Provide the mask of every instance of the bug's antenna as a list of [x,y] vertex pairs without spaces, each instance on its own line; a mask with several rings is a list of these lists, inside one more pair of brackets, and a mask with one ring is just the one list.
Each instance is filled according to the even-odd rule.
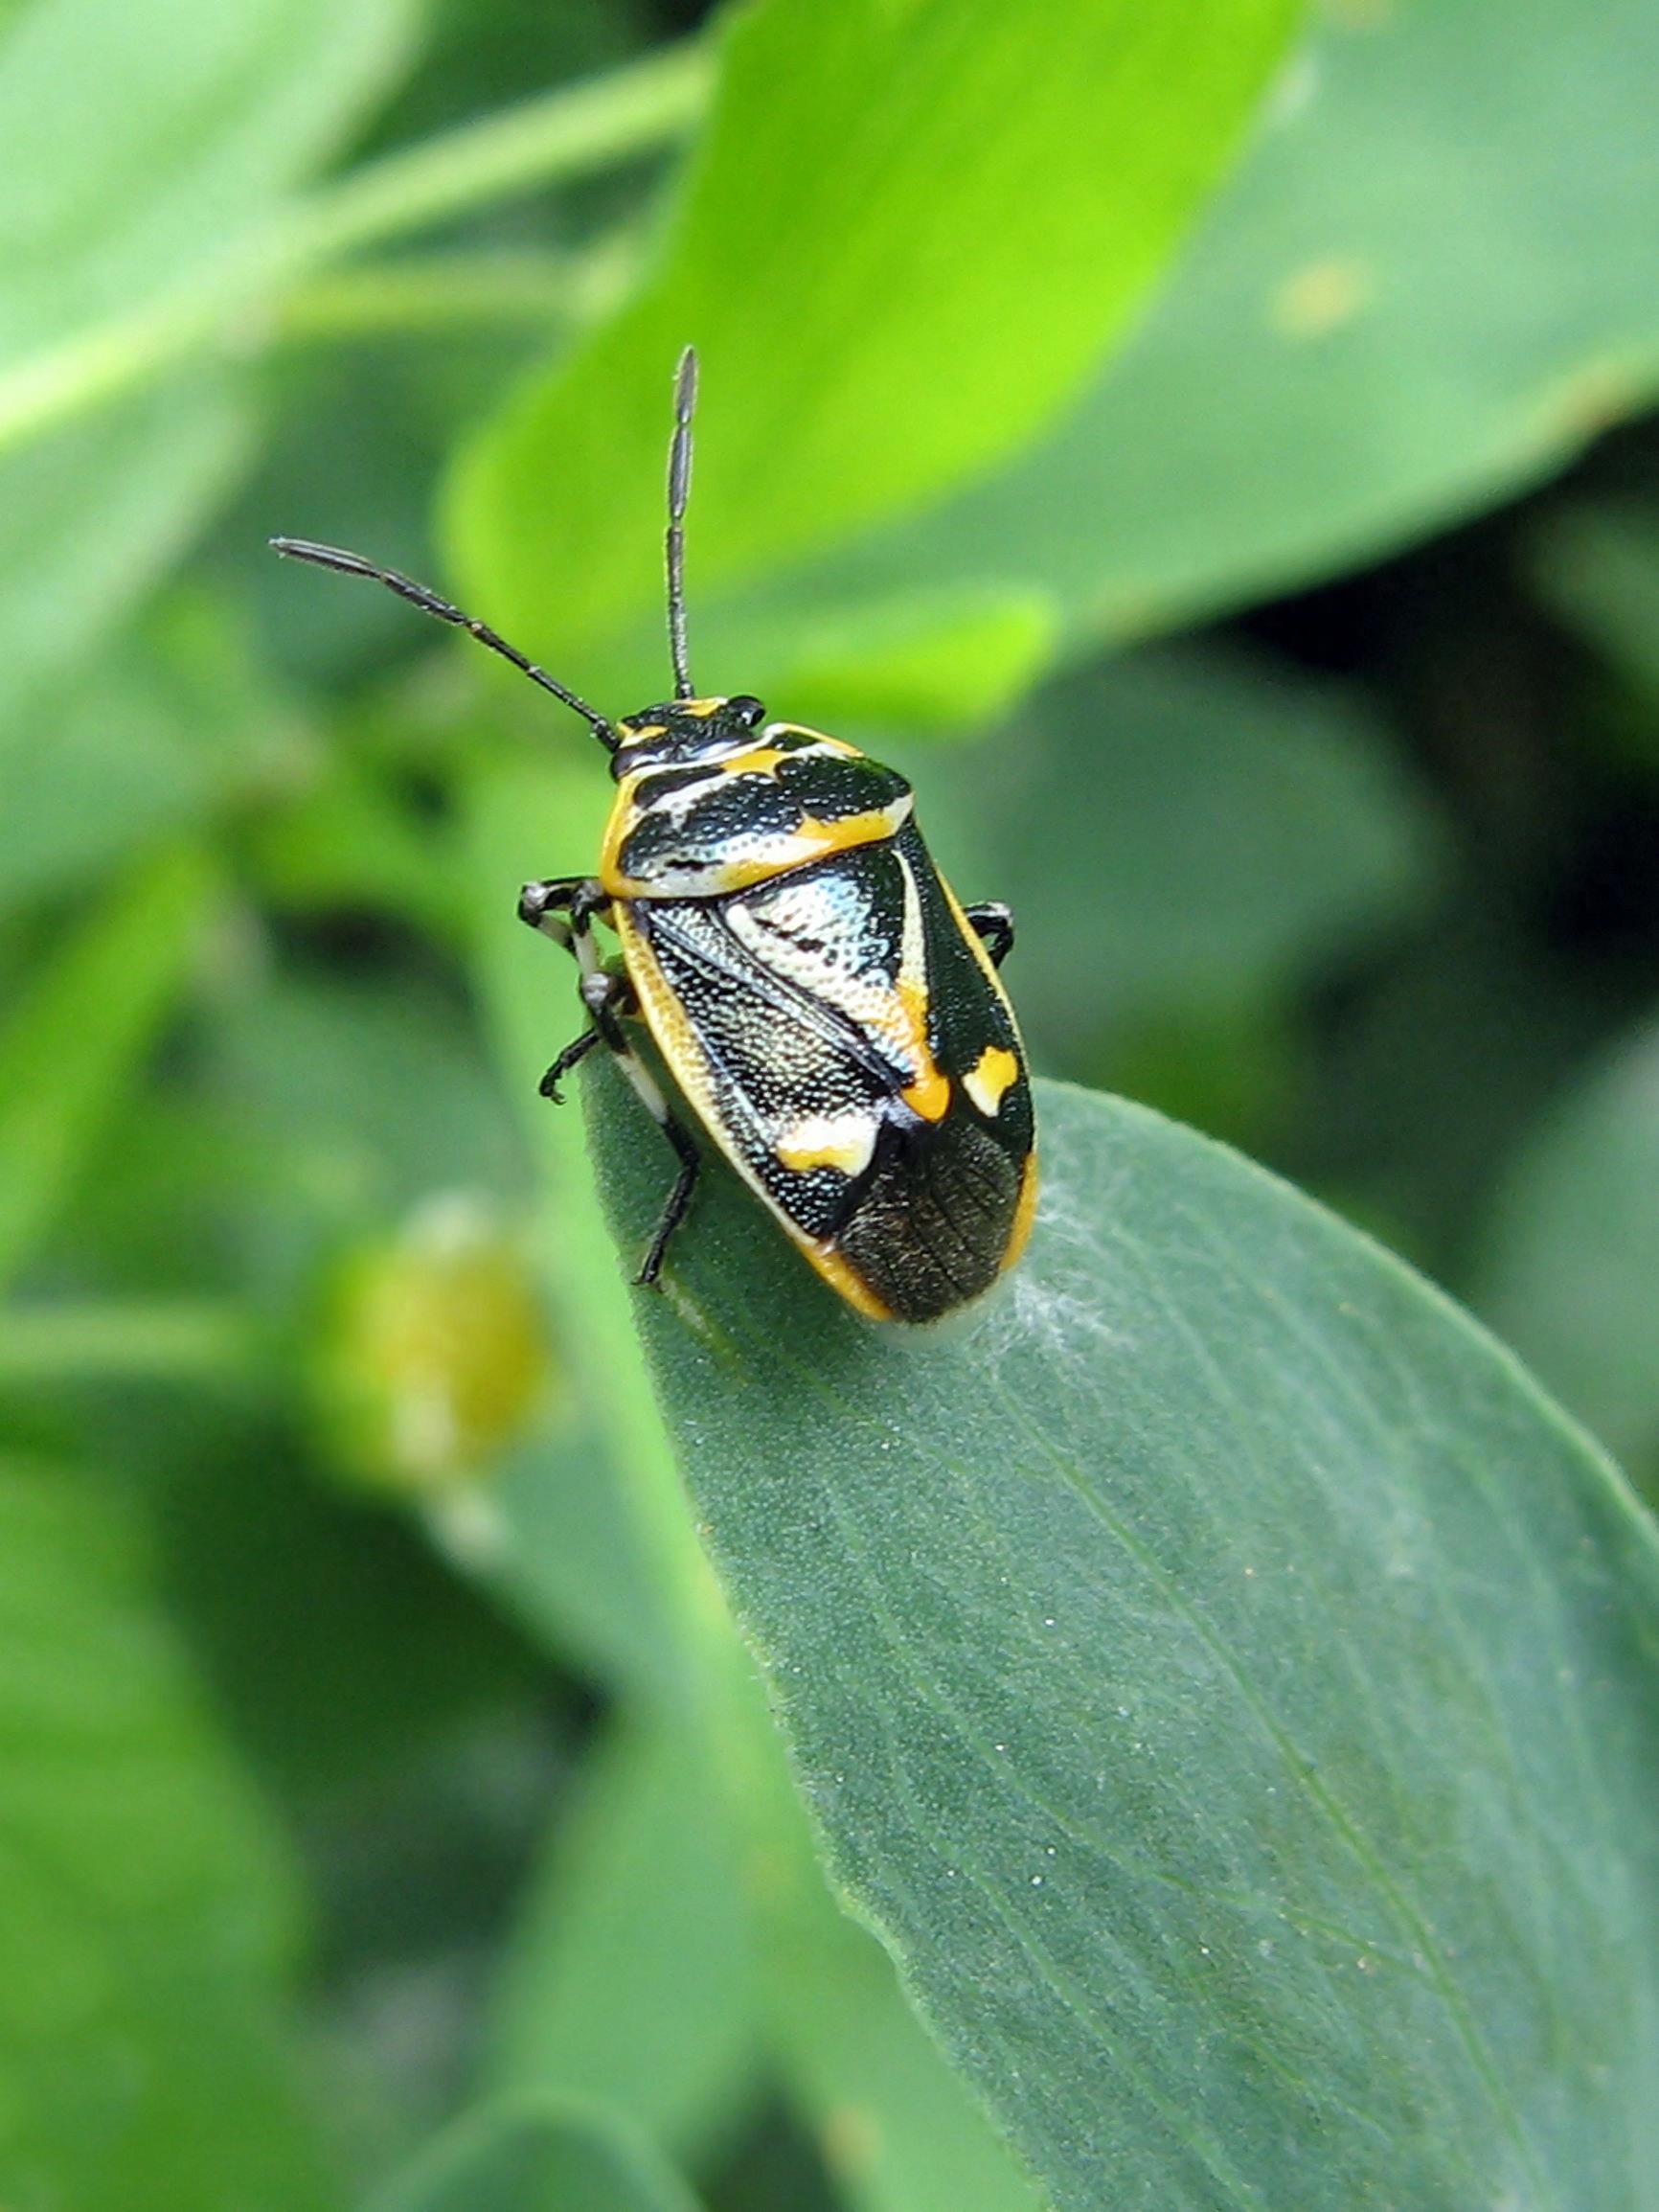
[[610,722],[577,695],[540,668],[488,626],[411,579],[341,549],[284,536],[273,536],[268,543],[280,555],[341,573],[375,581],[426,613],[467,631],[476,640],[504,658],[580,717],[608,749],[615,752],[620,741]]
[[680,358],[675,380],[674,425],[670,455],[668,487],[669,519],[666,540],[669,632],[676,700],[695,696],[689,670],[684,585],[684,517],[690,490],[693,452],[693,419],[696,399],[698,363],[694,347],[687,346]]

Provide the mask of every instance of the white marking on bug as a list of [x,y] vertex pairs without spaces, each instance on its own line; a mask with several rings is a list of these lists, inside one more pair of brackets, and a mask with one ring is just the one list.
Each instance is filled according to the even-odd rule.
[[654,794],[650,790],[650,776],[644,777],[634,802],[638,810],[665,818],[677,827],[683,823],[685,817],[701,800],[719,789],[727,779],[717,770],[698,780]]
[[876,1114],[860,1108],[842,1113],[808,1115],[780,1133],[773,1148],[782,1165],[794,1172],[807,1172],[819,1167],[830,1167],[852,1178],[869,1167],[880,1123]]

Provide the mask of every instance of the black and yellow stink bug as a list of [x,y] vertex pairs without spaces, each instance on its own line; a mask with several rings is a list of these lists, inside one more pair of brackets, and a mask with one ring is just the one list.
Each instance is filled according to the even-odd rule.
[[[482,624],[406,578],[332,548],[278,537],[278,552],[379,582],[497,651],[582,718],[610,754],[617,789],[597,875],[531,882],[520,896],[520,917],[574,952],[590,1024],[549,1068],[540,1088],[557,1102],[562,1076],[601,1042],[613,1053],[677,1153],[680,1169],[636,1280],[653,1284],[699,1174],[698,1149],[629,1041],[625,1022],[640,1018],[698,1121],[826,1280],[868,1317],[930,1322],[983,1292],[1020,1254],[1036,1198],[1032,1091],[1016,1023],[997,972],[1014,935],[1006,906],[960,906],[936,868],[915,821],[910,784],[844,741],[769,715],[756,696],[696,697],[689,673],[683,583],[683,522],[690,484],[696,361],[689,349],[679,365],[669,474],[668,582],[673,699],[611,722]],[[616,933],[621,963],[601,957],[594,923]]]

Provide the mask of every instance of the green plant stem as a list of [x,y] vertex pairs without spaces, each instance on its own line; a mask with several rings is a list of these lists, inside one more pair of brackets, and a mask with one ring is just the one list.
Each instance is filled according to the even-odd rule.
[[12,1306],[0,1318],[0,1383],[58,1384],[68,1380],[149,1379],[193,1380],[247,1372],[257,1356],[257,1334],[244,1313],[233,1306],[199,1299],[104,1304]]
[[0,452],[216,346],[233,351],[258,351],[281,332],[283,296],[353,253],[468,215],[509,197],[651,153],[687,132],[702,107],[712,78],[712,62],[700,47],[685,45],[655,54],[608,76],[556,92],[403,153],[387,156],[244,240],[187,285],[16,364],[0,376]]
[[713,80],[712,58],[700,45],[688,43],[653,53],[608,75],[552,93],[400,153],[389,155],[317,196],[299,217],[311,266],[475,212],[519,194],[599,171],[653,151],[686,133],[700,114]]
[[639,241],[629,236],[605,240],[589,251],[566,255],[530,252],[430,255],[343,268],[302,283],[281,300],[276,309],[273,336],[277,342],[298,344],[349,341],[399,332],[434,332],[458,327],[518,326],[538,332],[580,326],[595,319],[623,297],[640,264]]

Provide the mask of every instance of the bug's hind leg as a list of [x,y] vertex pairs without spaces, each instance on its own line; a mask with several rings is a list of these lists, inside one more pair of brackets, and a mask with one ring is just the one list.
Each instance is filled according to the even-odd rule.
[[1012,947],[1015,934],[1012,915],[1009,905],[999,901],[986,901],[967,906],[965,911],[967,922],[984,943],[992,964],[999,968]]
[[632,991],[625,979],[600,970],[582,977],[581,992],[597,1025],[591,1035],[603,1038],[621,1070],[677,1154],[680,1169],[658,1220],[634,1284],[656,1288],[669,1243],[688,1211],[702,1163],[692,1136],[675,1115],[653,1076],[632,1047],[621,1026],[620,1015],[633,1006]]
[[[690,1134],[656,1095],[664,1109],[659,1117],[659,1125],[680,1159],[679,1172],[661,1213],[643,1262],[634,1281],[638,1287],[657,1288],[664,1258],[670,1240],[687,1214],[700,1172],[700,1159]],[[633,1081],[632,1070],[625,1069]]]

